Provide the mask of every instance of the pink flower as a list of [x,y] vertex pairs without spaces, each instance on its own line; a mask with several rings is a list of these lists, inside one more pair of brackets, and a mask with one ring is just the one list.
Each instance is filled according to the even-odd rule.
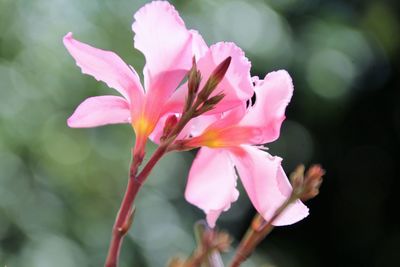
[[224,79],[217,89],[222,87],[226,96],[219,104],[215,112],[228,110],[251,96],[252,92],[250,73],[250,64],[244,56],[242,51],[232,43],[219,43],[209,48],[199,34],[193,30],[188,30],[176,10],[168,2],[156,1],[143,6],[134,16],[135,21],[132,26],[135,35],[134,40],[134,46],[144,54],[146,62],[143,72],[144,78],[144,87],[142,87],[139,76],[133,68],[125,63],[119,56],[112,52],[101,50],[80,42],[73,38],[72,33],[68,33],[64,38],[64,44],[83,72],[92,76],[118,91],[123,97],[110,95],[91,97],[82,102],[68,120],[68,126],[73,127],[94,127],[108,124],[121,123],[131,123],[136,134],[136,145],[142,150],[148,137],[154,129],[161,116],[169,112],[181,112],[184,104],[187,87],[186,83],[177,88],[191,67],[193,56],[198,60],[198,65],[203,77],[207,78],[213,69],[228,56],[232,56],[232,62]]
[[[285,109],[291,98],[293,91],[292,79],[285,70],[270,73],[262,80],[255,79],[255,86],[256,102],[246,110],[245,104],[220,116],[211,116],[199,118],[197,122],[197,130],[202,133],[195,137],[182,141],[185,147],[202,147],[194,161],[190,171],[185,194],[187,201],[201,208],[206,214],[209,225],[213,227],[221,212],[230,208],[231,203],[237,200],[239,194],[236,188],[236,178],[235,167],[240,177],[245,189],[257,211],[267,220],[271,218],[275,211],[291,194],[292,188],[281,166],[281,158],[272,156],[253,145],[272,142],[279,137],[281,124],[285,118]],[[308,215],[308,208],[299,200],[289,207],[273,224],[278,226],[295,223]]]

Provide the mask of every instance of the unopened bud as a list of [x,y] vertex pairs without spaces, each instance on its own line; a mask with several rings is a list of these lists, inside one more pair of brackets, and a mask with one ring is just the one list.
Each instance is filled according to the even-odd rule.
[[200,83],[201,79],[201,75],[197,68],[195,57],[193,57],[192,63],[192,67],[189,72],[188,77],[188,86],[189,94],[196,94],[199,88]]
[[168,117],[164,125],[163,133],[161,139],[165,139],[172,131],[176,125],[178,121],[178,119],[176,115],[172,115]]
[[183,113],[184,113],[190,109],[195,99],[200,85],[201,79],[201,75],[200,71],[198,71],[195,59],[193,56],[193,60],[192,67],[188,74],[188,95],[187,93],[186,101],[184,106]]
[[194,116],[198,116],[202,114],[215,108],[215,107],[225,96],[225,94],[221,93],[219,94],[218,94],[205,101],[201,107],[195,112]]
[[320,165],[314,165],[310,167],[306,173],[304,180],[304,190],[302,195],[300,199],[304,201],[313,198],[319,194],[319,189],[321,185],[323,180],[322,178],[325,173],[325,172]]
[[204,100],[208,99],[208,98],[224,77],[228,69],[231,62],[231,57],[229,56],[217,66],[211,74],[203,88],[199,94],[199,98]]
[[210,79],[214,79],[216,83],[219,83],[224,77],[228,69],[231,62],[231,56],[229,56],[216,67],[210,76]]
[[216,105],[225,97],[225,94],[224,93],[220,93],[210,98],[204,102],[204,105],[209,105],[214,107]]
[[319,194],[319,189],[321,185],[322,181],[322,177],[325,173],[325,172],[320,165],[312,165],[304,175],[305,169],[304,165],[299,165],[296,169],[290,176],[291,183],[293,188],[293,193],[295,197],[300,199],[303,201],[309,200],[309,199],[313,198]]
[[291,183],[294,189],[295,190],[302,187],[304,180],[304,178],[305,166],[301,164],[302,165],[297,166],[295,170],[291,173],[290,178]]

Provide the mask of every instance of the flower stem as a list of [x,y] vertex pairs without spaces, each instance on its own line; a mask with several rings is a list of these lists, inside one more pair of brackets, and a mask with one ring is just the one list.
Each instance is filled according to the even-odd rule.
[[106,260],[105,267],[118,267],[118,261],[121,245],[124,237],[127,233],[130,227],[134,210],[132,207],[139,190],[155,165],[166,152],[167,148],[165,145],[160,145],[156,150],[141,172],[136,176],[137,171],[142,159],[137,160],[133,159],[130,170],[130,175],[126,191],[122,201],[120,209],[117,215],[113,229],[108,255]]
[[300,199],[304,201],[313,198],[318,195],[322,180],[323,175],[325,174],[325,170],[318,164],[310,167],[306,173],[304,173],[305,169],[304,165],[299,165],[291,175],[290,178],[293,189],[291,194],[283,204],[277,209],[272,217],[267,223],[259,213],[254,218],[245,236],[242,240],[236,252],[230,267],[238,267],[241,263],[247,259],[250,254],[254,251],[256,247],[274,228],[273,224],[276,219],[285,211],[288,206],[297,200]]
[[298,198],[293,193],[275,212],[271,219],[268,222],[263,219],[261,215],[257,213],[252,222],[244,237],[239,245],[232,262],[229,266],[232,267],[239,267],[251,254],[260,242],[273,230],[274,226],[272,225],[274,222],[290,204],[294,202]]
[[121,245],[124,237],[127,233],[132,222],[133,210],[133,204],[140,189],[156,164],[161,159],[163,155],[167,153],[169,147],[179,133],[190,119],[190,117],[184,115],[174,130],[166,141],[161,144],[155,151],[147,163],[143,168],[140,173],[136,176],[139,167],[143,160],[144,155],[142,156],[134,156],[130,168],[130,175],[126,191],[122,201],[121,206],[116,218],[113,228],[112,236],[108,253],[105,265],[105,267],[118,267],[118,261]]
[[[112,236],[108,254],[105,265],[105,267],[117,267],[120,250],[123,239],[130,227],[133,219],[132,217],[134,212],[133,205],[135,199],[141,187],[158,161],[162,158],[163,155],[170,151],[170,147],[188,122],[193,118],[213,108],[224,96],[222,95],[212,102],[206,105],[212,92],[220,82],[228,69],[232,57],[228,57],[218,66],[211,75],[205,86],[196,100],[194,102],[194,94],[191,100],[186,103],[180,119],[172,130],[167,134],[140,173],[136,175],[139,167],[143,161],[144,155],[144,150],[147,137],[138,136],[133,151],[133,158],[130,169],[130,174],[128,184],[118,213],[113,228]],[[200,84],[200,73],[196,70],[195,61],[193,61],[193,72],[197,75],[192,75],[192,79],[198,80],[191,84],[198,88],[193,88],[193,94],[196,93]],[[196,109],[205,105],[206,110],[200,112]]]
[[[134,201],[141,187],[158,161],[162,158],[162,156],[168,152],[168,148],[176,138],[179,133],[184,127],[190,119],[194,110],[192,108],[189,112],[184,114],[168,137],[155,151],[140,173],[136,176],[139,167],[143,160],[144,154],[140,154],[140,157],[134,154],[130,169],[130,175],[126,191],[122,201],[121,206],[116,218],[113,228],[112,236],[108,253],[105,265],[105,267],[117,267],[120,250],[123,239],[130,227],[132,221],[133,209],[132,209]],[[135,144],[134,151],[143,151],[137,148]]]

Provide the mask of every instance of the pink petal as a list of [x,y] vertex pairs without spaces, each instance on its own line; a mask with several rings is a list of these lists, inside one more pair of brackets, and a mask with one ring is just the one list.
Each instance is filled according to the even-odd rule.
[[191,127],[187,129],[187,135],[194,136],[198,136],[204,132],[206,128],[207,128],[217,120],[221,119],[221,114],[215,114],[211,115],[202,115],[192,119],[191,119],[188,124]]
[[192,48],[194,56],[198,59],[204,56],[208,50],[209,49],[207,45],[202,37],[197,30],[189,30],[190,34],[191,32],[192,40]]
[[65,46],[75,60],[77,65],[81,68],[83,73],[91,75],[98,80],[105,82],[110,87],[114,88],[119,92],[131,103],[136,107],[141,103],[143,95],[143,89],[140,83],[139,77],[135,71],[127,65],[123,61],[119,56],[112,52],[98,49],[73,39],[72,33],[68,33],[63,40]]
[[[232,157],[244,186],[255,208],[267,221],[272,217],[274,213],[289,196],[292,190],[287,178],[281,166],[281,158],[277,157],[273,157],[267,153],[251,146],[242,146],[231,150],[233,157]],[[292,224],[304,218],[308,215],[308,209],[301,201],[297,201],[289,206],[272,224],[278,226]]]
[[256,102],[254,106],[250,108],[248,112],[239,125],[258,128],[261,130],[257,140],[253,140],[252,143],[258,144],[271,142],[279,138],[281,125],[285,117],[285,110],[293,94],[293,85],[292,80],[288,73],[284,70],[279,70],[281,71],[272,72],[266,75],[266,77],[262,80],[256,81],[255,89],[256,95]]
[[[224,78],[215,90],[213,95],[223,92],[225,96],[215,109],[209,112],[210,114],[223,112],[233,108],[246,102],[254,94],[250,73],[251,64],[245,56],[243,51],[233,43],[220,42],[214,45],[212,45],[205,55],[198,62],[198,67],[203,77],[200,89],[204,85],[210,74],[215,69],[217,65],[230,56],[232,57],[231,63]],[[183,84],[173,95],[169,101],[167,108],[170,109],[167,111],[181,112],[183,106],[186,98],[187,84]]]
[[78,128],[83,128],[94,127],[108,124],[125,123],[130,123],[130,111],[129,104],[124,98],[116,96],[98,96],[88,98],[80,104],[70,118],[68,119],[67,123],[69,127]]
[[150,140],[157,144],[161,143],[160,142],[160,138],[162,137],[163,133],[164,126],[167,119],[171,114],[172,113],[168,113],[160,118],[150,136],[149,135]]
[[192,57],[199,53],[204,53],[204,42],[200,35],[196,32],[187,30],[183,21],[174,7],[165,1],[154,1],[141,8],[134,16],[135,21],[132,26],[132,29],[135,33],[134,42],[134,46],[143,53],[146,59],[146,65],[144,71],[146,90],[153,90],[160,91],[159,94],[168,96],[176,88],[192,65]]
[[149,131],[153,129],[161,116],[168,112],[162,112],[165,104],[172,93],[178,86],[192,65],[192,59],[194,55],[196,58],[205,53],[207,47],[204,41],[196,31],[186,29],[185,25],[175,8],[166,1],[154,1],[144,6],[134,15],[135,21],[131,27],[135,33],[134,42],[135,47],[144,54],[146,61],[144,71],[145,87],[147,91],[146,102],[143,114],[150,126]]
[[251,64],[245,56],[243,51],[233,43],[225,42],[221,42],[211,46],[207,54],[199,60],[198,67],[204,78],[203,80],[203,84],[217,65],[230,56],[232,57],[230,65],[224,78],[215,90],[213,95],[223,92],[226,95],[211,113],[216,113],[228,110],[241,104],[251,98],[254,93],[250,73]]
[[194,161],[189,174],[185,195],[187,201],[203,210],[207,215],[208,224],[213,228],[217,219],[221,212],[230,208],[231,203],[237,200],[239,194],[236,188],[236,175],[227,151],[218,149],[215,150],[210,148],[202,147],[198,153]]
[[244,102],[242,102],[234,108],[231,109],[221,114],[215,114],[214,116],[215,120],[207,129],[207,130],[212,129],[216,129],[231,128],[236,126],[241,119],[242,119],[246,112],[246,106]]
[[247,143],[255,137],[259,135],[260,130],[254,127],[247,127],[237,126],[238,121],[240,121],[245,113],[246,110],[244,105],[241,105],[222,114],[223,115],[218,114],[203,116],[196,118],[198,124],[202,126],[202,131],[196,133],[192,130],[192,138],[186,141],[186,145],[193,147],[207,146],[210,147],[232,147]]

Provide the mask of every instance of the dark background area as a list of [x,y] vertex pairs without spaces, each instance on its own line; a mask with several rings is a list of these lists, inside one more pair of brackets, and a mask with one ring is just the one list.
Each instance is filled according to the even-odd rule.
[[[189,28],[198,29],[209,45],[218,41],[233,41],[244,49],[253,66],[252,74],[262,77],[269,71],[284,68],[292,75],[295,86],[295,94],[288,108],[280,139],[269,146],[271,154],[282,156],[287,174],[298,164],[321,163],[327,172],[319,196],[308,202],[311,216],[294,225],[276,228],[244,266],[399,266],[400,223],[398,217],[400,114],[399,72],[400,26],[399,5],[397,1],[339,1],[295,0],[211,1],[172,1]],[[0,0],[0,265],[41,267],[52,266],[102,266],[106,253],[112,225],[126,182],[130,148],[135,140],[129,125],[109,126],[93,129],[68,129],[65,122],[77,104],[87,97],[114,92],[90,77],[82,75],[62,44],[61,38],[71,30],[77,39],[117,53],[140,73],[144,64],[144,57],[133,48],[131,26],[133,13],[147,1],[46,1]],[[204,215],[184,201],[183,192],[193,153],[171,154],[156,168],[139,196],[134,226],[124,244],[121,266],[162,266],[173,255],[188,255],[195,245],[192,230],[193,223]],[[219,220],[219,227],[228,230],[239,241],[255,212],[242,190],[240,200]]]

